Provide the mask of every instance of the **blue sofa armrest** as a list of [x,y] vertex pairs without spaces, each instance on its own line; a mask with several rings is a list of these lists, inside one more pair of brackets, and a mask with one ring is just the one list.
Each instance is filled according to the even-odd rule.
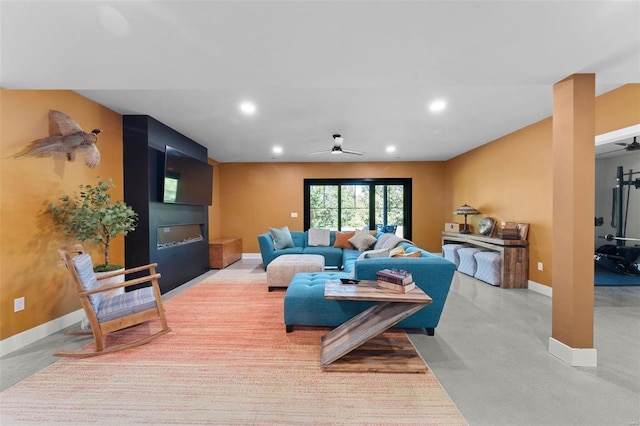
[[267,266],[275,257],[275,248],[273,240],[270,233],[267,232],[262,234],[258,235],[258,239],[262,260],[265,270]]
[[432,327],[436,327],[444,307],[456,268],[455,264],[441,257],[425,252],[421,258],[376,258],[356,260],[354,267],[354,278],[362,280],[376,280],[376,272],[382,269],[390,269],[394,268],[410,272],[417,286],[432,298],[433,302],[425,308],[425,314],[431,317]]

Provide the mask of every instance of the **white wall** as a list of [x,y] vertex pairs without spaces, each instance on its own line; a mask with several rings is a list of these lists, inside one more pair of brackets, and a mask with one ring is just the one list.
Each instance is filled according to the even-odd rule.
[[[625,173],[628,173],[630,169],[636,172],[640,172],[640,152],[633,152],[622,156],[609,159],[596,160],[595,171],[595,217],[604,217],[604,226],[595,227],[595,236],[594,249],[604,244],[613,244],[613,242],[607,242],[603,239],[597,237],[610,233],[615,235],[616,231],[615,227],[611,227],[612,189],[616,187],[616,175],[618,166],[622,166]],[[626,233],[626,237],[631,238],[640,238],[640,190],[631,185],[629,196],[629,204]],[[627,195],[628,186],[625,186],[623,200],[623,213],[626,209]],[[640,178],[640,174],[635,174],[632,179]],[[640,242],[635,242],[632,244],[640,244]],[[627,176],[624,180],[629,180]]]

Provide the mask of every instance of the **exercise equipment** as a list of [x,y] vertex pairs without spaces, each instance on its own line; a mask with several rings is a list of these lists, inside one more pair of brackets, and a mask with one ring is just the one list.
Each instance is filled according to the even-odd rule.
[[[617,175],[616,180],[617,184],[613,194],[612,217],[612,226],[616,226],[616,235],[610,234],[603,236],[598,236],[608,241],[615,241],[616,245],[610,244],[604,245],[596,249],[594,256],[595,264],[619,274],[640,276],[640,271],[637,261],[640,256],[640,245],[630,246],[625,245],[628,242],[640,242],[640,238],[627,238],[625,234],[628,216],[630,191],[632,186],[636,189],[640,188],[640,177],[633,180],[633,176],[640,173],[629,170],[626,174],[629,180],[625,180],[625,173],[620,165],[617,169]],[[626,209],[623,213],[624,187],[627,186]]]
[[640,270],[636,261],[640,255],[640,246],[632,247],[626,246],[605,245],[598,247],[594,255],[594,260],[597,265],[619,274],[628,275],[635,275],[640,276]]
[[606,234],[604,237],[600,236],[597,238],[603,238],[608,241],[618,240],[625,241],[639,241],[640,243],[640,238],[630,238],[616,237],[612,234]]

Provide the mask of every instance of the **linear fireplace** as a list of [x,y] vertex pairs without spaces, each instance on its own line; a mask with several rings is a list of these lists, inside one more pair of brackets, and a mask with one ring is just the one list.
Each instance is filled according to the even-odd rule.
[[157,231],[157,249],[163,249],[188,244],[204,240],[203,233],[204,224],[186,224],[184,225],[172,225],[158,226]]

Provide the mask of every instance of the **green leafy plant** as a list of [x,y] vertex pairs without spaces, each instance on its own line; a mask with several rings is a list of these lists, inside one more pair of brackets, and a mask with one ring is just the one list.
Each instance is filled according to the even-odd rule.
[[115,186],[110,178],[107,182],[100,181],[95,185],[79,185],[79,194],[65,195],[59,199],[60,203],[52,203],[49,209],[56,227],[56,231],[72,237],[80,242],[91,240],[104,245],[104,264],[97,265],[93,268],[97,272],[113,271],[122,268],[122,265],[109,265],[109,247],[112,239],[120,235],[126,235],[137,227],[138,214],[123,201],[112,202],[109,191]]

